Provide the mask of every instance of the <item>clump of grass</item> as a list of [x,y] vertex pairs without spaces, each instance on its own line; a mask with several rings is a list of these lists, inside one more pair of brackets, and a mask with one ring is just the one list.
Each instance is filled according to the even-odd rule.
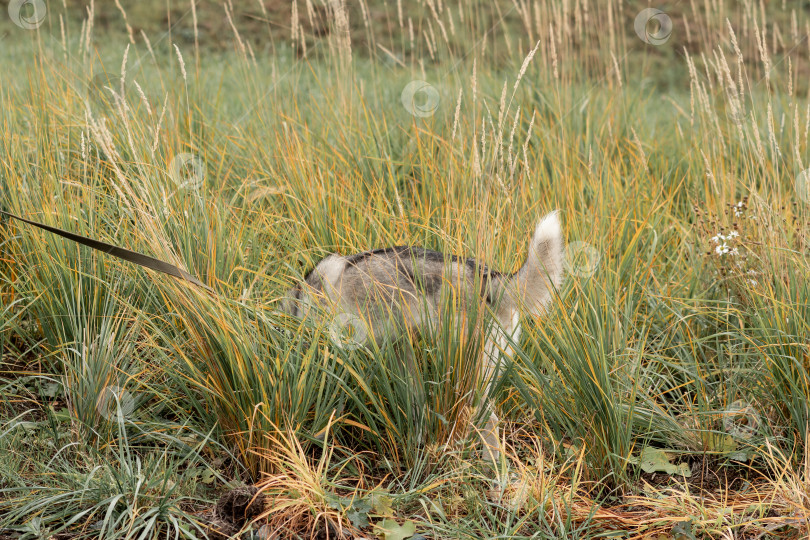
[[[204,500],[196,493],[204,475],[215,470],[205,461],[200,451],[207,441],[204,435],[193,448],[183,442],[184,431],[181,426],[173,433],[165,426],[144,429],[125,417],[119,403],[112,421],[117,435],[113,446],[99,451],[92,446],[78,446],[65,438],[65,420],[51,413],[40,422],[13,422],[5,425],[0,442],[4,454],[16,456],[16,468],[6,457],[1,464],[4,479],[0,487],[0,527],[26,538],[63,534],[104,538],[136,537],[168,534],[184,538],[197,538],[202,530],[191,512],[201,510]],[[40,447],[39,441],[47,437],[51,445]]]
[[[175,291],[176,296],[166,298],[167,302],[177,308],[177,313],[193,314],[179,317],[173,322],[184,325],[189,338],[184,347],[178,347],[173,353],[185,364],[184,373],[191,385],[200,395],[197,407],[212,413],[224,435],[237,448],[243,462],[256,479],[272,471],[271,464],[261,457],[273,447],[273,437],[288,430],[305,440],[312,440],[327,427],[335,411],[342,410],[346,399],[341,390],[341,377],[345,377],[345,370],[331,360],[330,355],[321,351],[317,336],[309,343],[300,340],[295,346],[289,346],[284,330],[284,321],[231,302],[205,296],[197,291]],[[289,326],[290,331],[301,332],[303,328]]]

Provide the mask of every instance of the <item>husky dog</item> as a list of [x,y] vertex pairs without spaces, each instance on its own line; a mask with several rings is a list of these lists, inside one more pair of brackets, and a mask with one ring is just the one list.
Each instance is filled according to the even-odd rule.
[[[557,211],[545,216],[535,229],[524,265],[514,274],[500,273],[473,259],[464,259],[417,247],[399,246],[364,252],[348,256],[332,254],[322,259],[303,281],[290,290],[282,306],[283,311],[295,317],[323,317],[325,312],[345,326],[347,322],[353,326],[355,340],[366,343],[437,327],[444,321],[442,308],[456,311],[453,321],[463,320],[465,315],[483,304],[492,318],[484,343],[483,373],[487,396],[501,352],[509,356],[508,337],[516,342],[520,332],[519,314],[541,315],[552,296],[552,291],[561,284],[563,273],[564,243]],[[497,416],[490,407],[490,415],[481,435],[491,461],[498,462],[500,452]]]

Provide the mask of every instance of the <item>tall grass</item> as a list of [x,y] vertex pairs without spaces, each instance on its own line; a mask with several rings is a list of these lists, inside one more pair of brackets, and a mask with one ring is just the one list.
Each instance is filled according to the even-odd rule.
[[[108,537],[195,536],[203,527],[200,509],[238,481],[257,483],[284,503],[261,520],[290,534],[343,533],[411,520],[436,537],[595,535],[610,530],[669,532],[675,517],[691,516],[692,534],[767,531],[769,514],[785,527],[805,527],[808,414],[808,193],[806,185],[809,116],[804,14],[785,4],[736,7],[692,4],[672,7],[673,34],[661,45],[646,43],[633,29],[642,5],[592,2],[297,3],[280,26],[259,2],[255,13],[224,3],[228,50],[216,49],[210,29],[221,18],[197,5],[188,19],[166,7],[178,27],[158,36],[131,30],[142,8],[131,8],[119,33],[94,27],[97,13],[52,5],[43,26],[30,32],[13,25],[0,108],[0,203],[5,210],[162,258],[185,268],[214,290],[213,295],[12,222],[0,221],[2,402],[0,412],[0,526],[29,534],[97,534]],[[524,322],[524,333],[492,394],[483,397],[479,371],[482,327],[446,324],[433,335],[356,349],[337,345],[329,325],[279,315],[279,300],[322,256],[406,243],[476,258],[508,273],[518,268],[537,217],[556,207],[565,223],[569,277],[544,316]],[[472,447],[487,399],[503,412],[506,454],[495,472]],[[730,483],[726,502],[701,498],[703,472],[739,474],[747,466],[749,488]],[[642,473],[641,455],[658,448],[693,475]],[[428,82],[429,91],[402,96],[414,80]]]

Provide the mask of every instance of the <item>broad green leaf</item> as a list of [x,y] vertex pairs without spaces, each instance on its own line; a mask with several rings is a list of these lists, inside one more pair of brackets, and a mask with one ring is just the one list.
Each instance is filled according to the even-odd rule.
[[687,477],[691,477],[691,471],[688,464],[684,463],[676,465],[670,462],[670,458],[664,450],[658,448],[648,447],[642,448],[641,455],[636,459],[630,461],[638,464],[644,472],[650,473],[657,472],[662,472],[671,475],[678,474]]
[[207,467],[201,474],[201,479],[202,483],[206,484],[210,484],[214,482],[215,478],[215,474],[213,470]]
[[393,516],[393,510],[392,506],[393,500],[386,492],[371,492],[369,497],[374,513],[380,516]]
[[378,537],[384,540],[405,540],[411,538],[416,532],[416,524],[411,521],[406,521],[404,524],[400,525],[393,519],[386,519],[376,525],[377,532],[376,533]]
[[361,529],[367,527],[369,523],[368,518],[368,514],[357,510],[352,510],[345,515],[351,522],[354,526]]

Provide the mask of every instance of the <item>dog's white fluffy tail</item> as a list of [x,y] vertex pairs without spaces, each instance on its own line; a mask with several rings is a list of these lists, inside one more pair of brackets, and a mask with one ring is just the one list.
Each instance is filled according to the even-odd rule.
[[552,291],[561,285],[564,274],[564,242],[558,212],[554,211],[546,215],[536,227],[530,243],[527,258],[523,265],[509,280],[509,288],[514,302],[522,304],[525,311],[534,315],[538,315],[543,313],[552,296]]

